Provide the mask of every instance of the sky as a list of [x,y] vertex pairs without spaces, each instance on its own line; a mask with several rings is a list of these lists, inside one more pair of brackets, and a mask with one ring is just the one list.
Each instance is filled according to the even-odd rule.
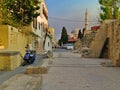
[[98,0],[45,0],[48,10],[48,20],[49,26],[54,28],[55,30],[55,38],[56,40],[60,39],[63,26],[65,26],[67,30],[67,33],[70,34],[70,32],[76,29],[76,28],[79,29],[83,29],[85,26],[85,21],[84,23],[86,8],[88,11],[88,15],[89,25],[88,23],[89,28],[94,25],[95,25],[99,24],[95,21],[97,21],[99,17],[100,8],[99,10],[100,4],[99,6]]

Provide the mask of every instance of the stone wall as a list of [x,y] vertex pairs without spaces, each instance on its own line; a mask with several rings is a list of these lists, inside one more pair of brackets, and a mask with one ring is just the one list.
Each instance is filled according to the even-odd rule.
[[[0,70],[11,70],[15,69],[15,68],[20,66],[23,61],[22,56],[24,56],[26,48],[25,47],[29,42],[30,44],[33,38],[32,36],[28,35],[26,34],[28,33],[23,32],[20,30],[8,25],[0,25],[0,45],[2,48],[0,50]],[[18,53],[14,55],[13,56],[14,52],[20,52]]]
[[[120,66],[120,20],[107,20],[106,24],[102,24],[107,26],[106,27],[107,32],[105,33],[107,33],[106,38],[110,39],[109,40],[107,45],[108,49],[107,55],[108,53],[108,58],[112,60],[113,64],[116,66]],[[99,29],[102,30],[106,28],[104,28]],[[101,48],[103,49],[102,46]],[[98,44],[99,46],[99,43]]]
[[108,30],[109,44],[109,52],[108,55],[109,53],[109,58],[112,60],[114,65],[119,66],[120,66],[120,20],[115,20],[117,21],[114,21],[108,24]]
[[20,66],[23,61],[23,60],[20,55],[20,52],[11,51],[7,52],[9,51],[3,51],[5,52],[0,52],[0,70],[11,70],[15,69],[15,68]]
[[20,51],[20,52],[23,56],[25,52],[25,47],[27,43],[29,43],[31,39],[28,37],[29,36],[19,30],[11,26],[7,25],[0,25],[0,39],[1,43],[0,41],[2,47],[3,46],[5,47],[2,49],[0,49],[0,51]]
[[97,30],[97,32],[90,45],[90,49],[88,50],[88,54],[86,55],[85,56],[83,52],[82,56],[85,57],[98,58],[100,56],[102,49],[104,45],[104,43],[107,37],[107,32],[106,23],[108,22],[104,22],[101,26],[100,29]]
[[[92,42],[90,48],[90,53],[85,57],[99,58],[101,54],[101,53],[105,53],[107,54],[108,58],[112,60],[113,64],[116,66],[120,66],[120,20],[107,20],[105,21],[101,24],[101,26],[99,30],[98,30],[96,35],[95,36],[95,37]],[[107,51],[106,53],[105,50],[103,49],[105,49],[104,46],[106,46],[108,50]],[[106,40],[108,40],[107,43],[106,45]],[[103,50],[104,52],[102,52]]]

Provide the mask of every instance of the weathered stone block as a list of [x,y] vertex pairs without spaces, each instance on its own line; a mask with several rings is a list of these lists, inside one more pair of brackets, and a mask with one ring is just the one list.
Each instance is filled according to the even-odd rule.
[[29,74],[33,74],[33,68],[34,67],[30,66],[26,68],[26,72],[24,73]]
[[9,51],[2,51],[4,52],[0,52],[0,70],[12,70],[20,66],[22,62],[23,62],[22,57],[21,57],[19,52]]
[[38,67],[39,73],[44,74],[48,73],[48,68],[46,67]]
[[25,73],[28,74],[46,74],[48,72],[48,68],[46,67],[38,67],[40,66],[36,67],[30,67],[32,66],[28,67],[27,68]]

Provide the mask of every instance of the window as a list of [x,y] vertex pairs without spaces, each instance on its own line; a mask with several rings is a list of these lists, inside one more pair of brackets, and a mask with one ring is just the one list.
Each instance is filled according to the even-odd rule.
[[41,28],[41,24],[39,22],[39,31]]
[[50,43],[48,41],[48,47]]
[[33,18],[33,28],[37,29],[37,18]]

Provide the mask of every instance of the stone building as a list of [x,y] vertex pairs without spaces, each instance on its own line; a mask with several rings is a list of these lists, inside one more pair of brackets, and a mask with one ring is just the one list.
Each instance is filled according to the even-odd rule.
[[68,36],[68,43],[74,43],[78,41],[78,35],[79,29],[77,27],[75,30],[71,31],[71,32]]
[[45,36],[48,31],[48,10],[44,0],[40,0],[40,10],[37,11],[41,13],[40,14],[37,18],[34,18],[32,28],[33,32],[37,35],[38,35],[38,36],[35,41],[32,42],[33,45],[36,49],[37,53],[41,53],[44,49],[45,41]]
[[52,39],[52,47],[56,46],[55,45],[55,32],[54,28],[50,27],[49,27],[48,31],[51,35]]

